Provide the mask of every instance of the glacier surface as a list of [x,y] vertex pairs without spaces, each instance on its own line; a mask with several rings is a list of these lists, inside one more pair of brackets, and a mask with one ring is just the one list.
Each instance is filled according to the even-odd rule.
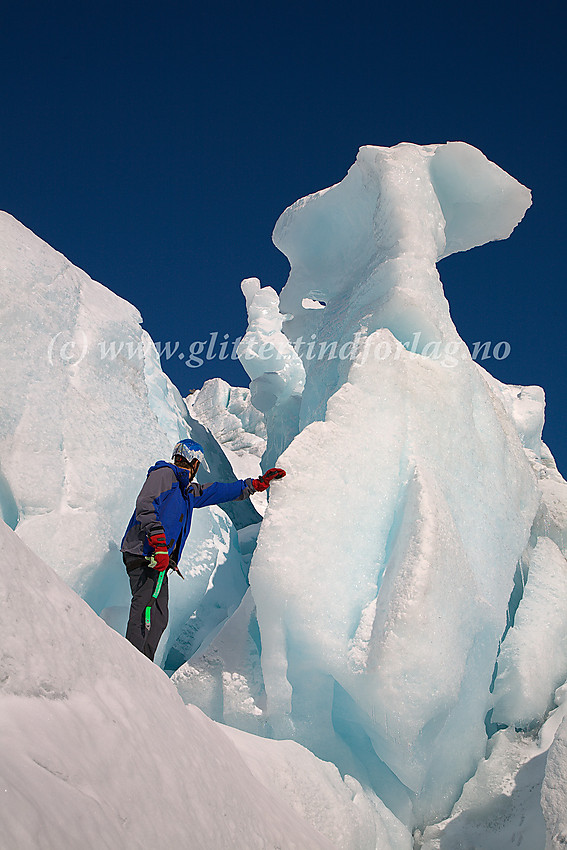
[[[275,224],[274,243],[289,257],[291,272],[281,294],[252,277],[242,282],[249,323],[237,353],[250,376],[250,388],[234,388],[217,378],[184,400],[167,378],[136,309],[94,281],[8,215],[0,213],[0,353],[3,359],[0,432],[0,529],[11,566],[2,570],[4,655],[0,691],[5,710],[7,835],[20,846],[36,846],[41,823],[47,830],[46,847],[64,846],[62,810],[73,812],[71,840],[100,829],[109,846],[134,846],[157,806],[143,810],[125,790],[127,780],[115,764],[117,753],[143,775],[156,769],[164,796],[178,788],[153,831],[173,812],[186,829],[188,799],[200,829],[194,847],[253,846],[401,850],[466,846],[514,848],[520,838],[534,850],[561,847],[565,839],[567,627],[567,487],[542,439],[545,399],[540,387],[503,386],[476,363],[454,328],[436,265],[444,256],[509,236],[531,203],[530,192],[469,144],[364,146],[344,180],[289,207]],[[203,442],[210,470],[200,480],[243,478],[278,463],[289,475],[255,501],[198,511],[181,565],[186,581],[171,582],[171,619],[156,661],[172,675],[172,683],[105,625],[122,632],[130,594],[117,546],[147,468],[186,435]],[[182,846],[187,837],[168,825],[165,846]],[[177,726],[151,739],[152,717]],[[70,730],[47,744],[46,726]],[[229,780],[213,788],[227,758]],[[35,804],[21,791],[29,782],[38,796]],[[204,781],[187,787],[187,772]],[[76,594],[107,621],[97,619]],[[141,693],[154,691],[146,707]]]

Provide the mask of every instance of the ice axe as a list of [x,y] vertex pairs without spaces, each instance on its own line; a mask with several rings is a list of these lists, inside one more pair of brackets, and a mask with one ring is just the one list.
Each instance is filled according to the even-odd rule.
[[169,562],[168,571],[170,568],[173,572],[177,573],[184,581],[184,576],[180,571],[176,562],[170,557]]
[[[184,576],[180,571],[176,562],[170,557],[169,562],[167,569],[162,571],[162,575],[168,572],[170,569],[175,572],[184,580]],[[149,568],[155,568],[157,562],[156,561],[154,555],[150,556],[146,556]],[[163,578],[160,584],[160,589],[163,582]]]

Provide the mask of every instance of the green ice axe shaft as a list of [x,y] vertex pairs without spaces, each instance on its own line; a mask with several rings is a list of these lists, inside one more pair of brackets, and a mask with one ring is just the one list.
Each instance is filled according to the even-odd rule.
[[165,575],[167,571],[163,570],[158,575],[155,587],[150,601],[145,610],[145,628],[146,632],[149,632],[151,625],[151,613],[154,602],[158,597],[162,587]]
[[[144,619],[146,633],[151,629],[151,612],[155,601],[158,597],[162,587],[164,579],[168,569],[172,569],[174,571],[184,579],[184,577],[180,571],[175,561],[170,558],[169,565],[167,569],[159,572],[155,587],[149,603],[145,608]],[[156,563],[154,556],[148,557],[148,566],[154,568]]]

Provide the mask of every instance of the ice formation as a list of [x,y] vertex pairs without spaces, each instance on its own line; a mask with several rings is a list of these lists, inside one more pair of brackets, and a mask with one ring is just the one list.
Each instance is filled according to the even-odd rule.
[[[266,448],[266,428],[263,414],[252,405],[248,388],[232,387],[225,381],[219,378],[207,380],[201,389],[197,390],[185,399],[191,415],[211,431],[229,460],[237,477],[242,478],[260,474],[259,462]],[[253,457],[258,459],[258,466],[254,468],[251,465]]]
[[474,775],[465,785],[462,793],[449,818],[414,834],[415,848],[421,850],[442,850],[447,847],[478,847],[484,850],[510,850],[522,846],[535,850],[554,850],[564,845],[567,834],[565,795],[566,759],[561,751],[564,745],[567,687],[563,686],[556,692],[557,707],[553,709],[537,735],[524,733],[508,728],[496,732],[489,741],[485,758],[481,760]]
[[272,467],[277,458],[297,433],[300,403],[305,381],[305,370],[302,360],[282,329],[285,316],[280,313],[278,294],[270,287],[262,288],[257,277],[242,281],[242,291],[245,296],[248,315],[248,329],[238,348],[239,359],[251,378],[250,388],[252,404],[264,413],[267,427],[268,443],[264,457],[266,468]]
[[269,287],[262,288],[258,279],[251,278],[242,281],[242,290],[246,300],[249,322],[248,331],[238,346],[238,356],[252,379],[250,386],[252,404],[259,410],[265,412],[285,402],[294,395],[302,395],[305,373],[301,359],[282,330],[284,318],[280,313],[278,307],[279,300],[276,291]]

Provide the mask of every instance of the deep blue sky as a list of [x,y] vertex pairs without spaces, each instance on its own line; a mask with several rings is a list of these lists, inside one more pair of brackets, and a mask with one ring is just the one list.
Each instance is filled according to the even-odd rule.
[[[551,3],[381,3],[333,4],[318,2],[193,4],[188,2],[42,3],[21,1],[4,5],[0,19],[0,208],[5,209],[98,280],[137,306],[154,341],[207,339],[212,331],[234,338],[245,331],[246,315],[238,283],[253,275],[280,290],[287,276],[287,260],[271,245],[271,229],[282,210],[298,198],[341,180],[363,144],[429,143],[460,139],[476,146],[533,191],[534,205],[510,239],[444,260],[439,267],[456,325],[466,342],[508,340],[512,349],[508,359],[484,364],[503,382],[543,385],[548,401],[545,436],[564,474],[567,470],[564,333],[565,63],[566,11]],[[193,370],[175,358],[162,363],[183,394],[217,374],[234,384],[247,385],[246,375],[237,363],[215,361]]]

